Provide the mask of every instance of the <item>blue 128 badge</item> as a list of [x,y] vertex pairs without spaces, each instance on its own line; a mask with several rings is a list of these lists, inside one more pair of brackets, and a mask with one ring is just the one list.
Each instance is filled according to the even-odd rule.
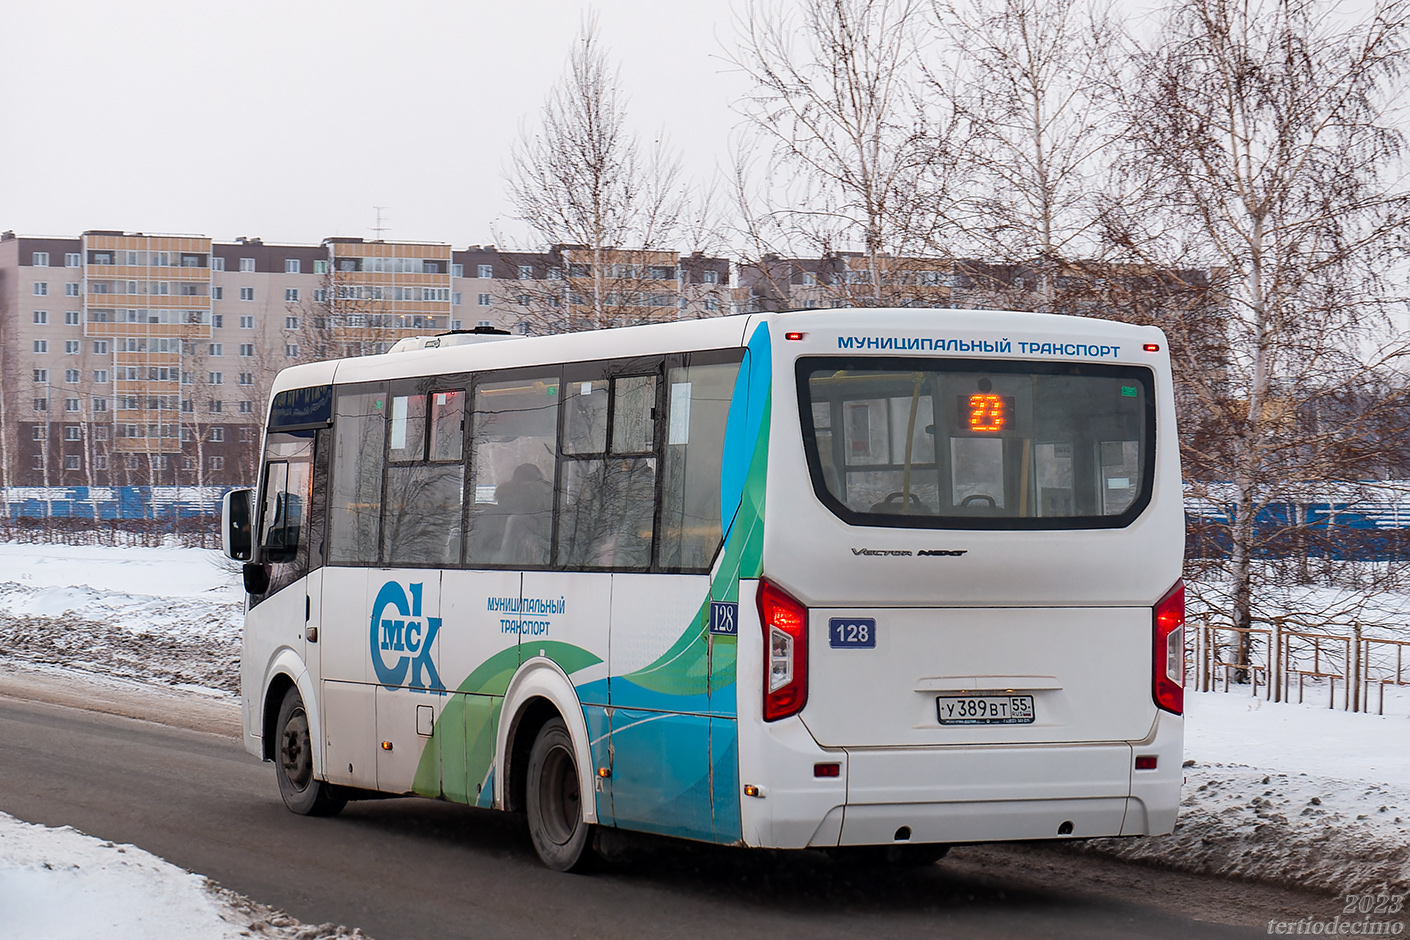
[[874,649],[876,645],[876,621],[871,618],[830,618],[829,623],[829,644],[831,648],[839,649],[856,648]]

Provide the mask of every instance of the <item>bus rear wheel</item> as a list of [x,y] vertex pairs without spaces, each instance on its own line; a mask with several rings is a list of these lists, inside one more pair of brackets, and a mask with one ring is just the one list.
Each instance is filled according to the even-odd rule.
[[540,729],[529,755],[526,778],[526,806],[529,832],[536,852],[549,869],[565,872],[588,870],[595,860],[592,847],[593,826],[583,820],[582,794],[576,756],[571,737],[562,718],[553,718]]
[[291,687],[286,693],[280,708],[276,725],[278,737],[275,749],[275,762],[276,775],[282,799],[288,809],[297,814],[313,816],[334,816],[346,806],[346,799],[336,795],[333,786],[314,778],[310,729],[304,704],[297,690]]

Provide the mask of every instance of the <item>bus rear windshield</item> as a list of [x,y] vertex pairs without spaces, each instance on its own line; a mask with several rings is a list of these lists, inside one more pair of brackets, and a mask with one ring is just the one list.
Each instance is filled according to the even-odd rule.
[[899,358],[803,358],[796,364],[803,436],[813,488],[821,501],[842,520],[853,525],[923,528],[1004,529],[1116,528],[1130,524],[1150,501],[1154,463],[1155,413],[1151,370],[1105,364]]

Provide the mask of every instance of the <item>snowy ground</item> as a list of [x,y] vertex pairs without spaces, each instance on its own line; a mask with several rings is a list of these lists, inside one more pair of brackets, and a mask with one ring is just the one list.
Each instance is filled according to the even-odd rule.
[[70,828],[53,829],[24,823],[0,812],[0,940],[239,940],[243,938],[271,938],[275,940],[326,940],[330,938],[364,938],[362,932],[332,925],[305,926],[279,911],[252,902],[131,845],[117,845],[86,836]]
[[[1183,870],[1255,879],[1342,894],[1384,887],[1400,894],[1410,890],[1410,693],[1388,695],[1385,717],[1328,710],[1314,693],[1305,705],[1269,703],[1238,692],[1187,694],[1186,783],[1180,823],[1170,838],[1089,842],[1081,848]],[[58,668],[233,700],[237,684],[242,593],[237,568],[208,550],[45,546],[0,544],[0,663],[54,675]],[[349,935],[331,927],[306,928],[134,849],[105,846],[69,830],[47,830],[0,816],[0,939],[68,936],[222,938],[240,935],[305,938]],[[165,916],[206,918],[199,921],[162,921],[158,928],[132,927],[127,935],[106,924],[46,925],[52,932],[19,929],[10,914],[31,897],[50,897],[50,909],[82,914],[91,911],[165,911]],[[133,892],[138,881],[170,894]]]

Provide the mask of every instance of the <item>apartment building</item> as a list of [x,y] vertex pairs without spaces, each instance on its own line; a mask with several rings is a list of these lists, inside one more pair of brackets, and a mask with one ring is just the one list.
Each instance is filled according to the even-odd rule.
[[381,353],[402,337],[481,327],[531,333],[723,314],[731,311],[728,259],[674,253],[611,250],[594,253],[565,245],[542,252],[501,251],[489,245],[456,250],[447,244],[330,237],[317,245],[267,244],[255,237],[220,243],[199,235],[160,235],[94,230],[69,239],[0,235],[0,486],[218,485],[252,482],[257,465],[260,424],[270,382],[281,368],[301,361]]

